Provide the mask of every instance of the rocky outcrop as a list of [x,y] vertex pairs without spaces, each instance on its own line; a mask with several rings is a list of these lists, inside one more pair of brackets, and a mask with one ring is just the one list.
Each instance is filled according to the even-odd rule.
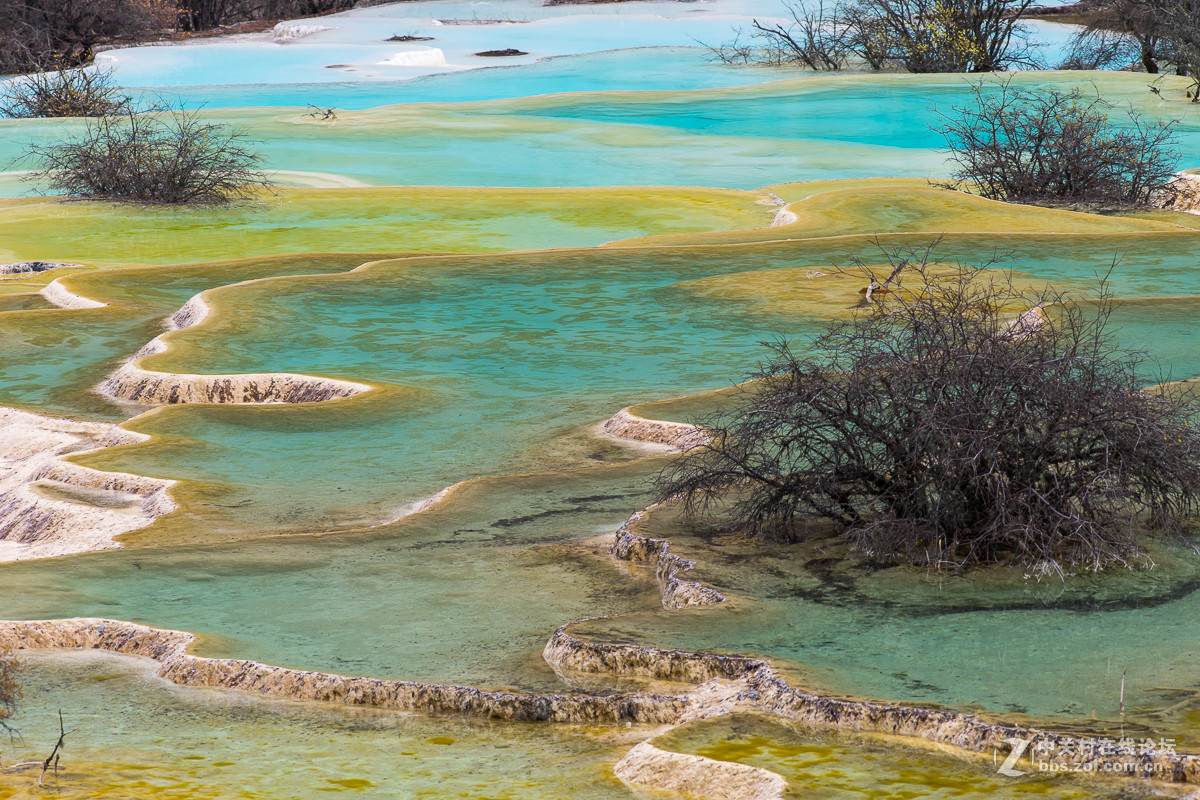
[[272,41],[277,44],[286,44],[308,36],[327,31],[334,30],[334,26],[306,24],[299,24],[291,22],[280,22],[271,30]]
[[53,556],[118,547],[113,537],[147,526],[158,517],[176,508],[167,490],[175,482],[130,474],[97,471],[65,461],[64,456],[108,447],[139,442],[149,437],[111,425],[48,417],[14,409],[0,407],[0,561]]
[[768,661],[747,657],[585,641],[571,635],[564,625],[547,645],[543,656],[557,669],[639,676],[691,683],[721,679],[738,683],[737,703],[725,706],[726,711],[747,710],[801,725],[913,737],[974,752],[1010,752],[1012,738],[1029,741],[1032,753],[1044,747],[1054,754],[1055,764],[1067,769],[1189,783],[1200,782],[1200,756],[1161,750],[1126,752],[1115,747],[1111,740],[1061,735],[1034,728],[988,722],[974,715],[951,711],[823,696],[798,690],[776,674]]
[[702,429],[690,424],[645,419],[631,413],[628,407],[621,410],[603,424],[602,430],[613,437],[648,443],[667,445],[681,451],[686,451],[707,443],[710,439]]
[[49,302],[61,308],[71,310],[81,310],[107,307],[107,304],[74,294],[61,285],[60,279],[55,279],[41,289],[39,293]]
[[670,544],[667,540],[641,536],[630,531],[631,526],[645,518],[651,509],[635,512],[615,533],[612,551],[615,559],[654,564],[661,589],[663,607],[671,609],[711,605],[725,601],[725,597],[717,590],[694,581],[682,580],[676,576],[695,567],[695,562],[680,557],[670,552]]
[[[102,619],[49,620],[0,622],[0,647],[98,649],[155,659],[159,676],[181,685],[215,687],[256,692],[268,696],[513,720],[606,724],[621,722],[679,724],[737,711],[749,711],[809,726],[914,737],[975,752],[1010,752],[1012,739],[1027,740],[1035,753],[1042,746],[1053,748],[1056,764],[1110,774],[1184,782],[1200,782],[1200,756],[1175,753],[1165,749],[1124,752],[1111,741],[1059,735],[1036,729],[988,722],[973,715],[944,710],[826,697],[797,690],[776,674],[765,660],[637,646],[585,642],[559,629],[544,653],[551,664],[615,675],[635,675],[698,684],[685,694],[627,693],[608,696],[565,694],[524,694],[453,685],[354,677],[272,666],[248,660],[202,658],[186,652],[195,639],[191,634]],[[645,749],[620,769],[630,784],[682,790],[679,776],[713,768],[693,762],[667,765]],[[767,778],[735,770],[713,784],[741,788],[775,786]]]
[[368,391],[370,387],[364,384],[334,379],[284,373],[266,373],[222,375],[180,374],[155,372],[126,364],[113,373],[100,387],[100,392],[115,399],[146,405],[183,404],[187,403],[246,404],[297,403],[320,402],[348,397]]
[[1162,202],[1161,207],[1176,211],[1195,214],[1200,214],[1200,174],[1186,173],[1178,173],[1170,184]]
[[690,796],[720,800],[781,800],[787,783],[783,777],[767,770],[737,763],[719,761],[695,755],[677,753],[661,750],[649,742],[642,742],[629,751],[614,767],[614,773],[622,782],[635,789],[643,788],[661,791],[684,792]]
[[75,267],[82,267],[83,265],[71,263],[42,261],[24,261],[11,263],[0,264],[0,276],[34,274],[60,268]]
[[764,671],[770,672],[768,661],[740,656],[666,649],[640,645],[603,643],[583,640],[569,633],[570,624],[561,627],[555,632],[543,650],[543,659],[557,670],[647,678],[681,683],[700,684],[716,679],[731,680],[745,680]]
[[210,308],[200,293],[190,298],[177,312],[167,319],[167,326],[169,330],[184,329],[195,326],[208,316]]
[[[143,369],[137,365],[142,358],[167,351],[167,344],[157,337],[144,346],[100,385],[97,391],[111,398],[143,405],[161,405],[199,403],[222,404],[266,404],[322,402],[352,396],[371,390],[366,384],[329,378],[288,373],[257,373],[217,375],[157,372]],[[165,322],[170,331],[196,326],[210,314],[210,308],[199,293],[189,300]]]
[[0,623],[0,646],[19,648],[85,648],[148,657],[160,662],[156,674],[177,684],[244,690],[274,697],[322,701],[434,713],[452,713],[507,720],[607,724],[622,722],[665,723],[679,719],[691,702],[688,697],[646,693],[630,693],[607,696],[563,694],[524,694],[453,685],[355,677],[278,667],[247,660],[202,658],[186,652],[196,637],[186,632],[156,629],[127,622],[92,618],[42,621],[12,621]]

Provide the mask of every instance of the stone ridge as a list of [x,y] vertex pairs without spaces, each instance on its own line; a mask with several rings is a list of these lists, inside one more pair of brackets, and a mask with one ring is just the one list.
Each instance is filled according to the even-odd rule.
[[617,438],[669,446],[681,451],[686,451],[708,443],[711,439],[701,428],[690,424],[645,419],[633,414],[627,406],[619,411],[603,424],[602,428],[604,432]]
[[[116,399],[144,405],[162,405],[196,403],[221,404],[264,404],[321,402],[353,396],[371,390],[366,384],[329,378],[285,373],[264,373],[217,375],[166,373],[146,370],[136,365],[142,358],[167,351],[167,344],[156,336],[106,379],[97,389],[101,394]],[[165,322],[168,330],[179,330],[195,326],[205,319],[211,310],[200,293],[191,298]]]
[[161,663],[156,674],[177,684],[244,690],[274,697],[322,701],[433,713],[453,713],[506,720],[604,724],[627,722],[662,724],[677,720],[692,703],[687,695],[629,693],[606,696],[563,694],[523,694],[452,685],[353,677],[272,666],[249,660],[203,658],[186,652],[196,637],[186,632],[158,629],[121,621],[91,618],[0,622],[0,645],[19,649],[50,648],[95,649],[151,658]]
[[693,569],[696,563],[680,557],[670,552],[669,540],[646,537],[630,532],[629,527],[646,518],[654,506],[645,510],[636,512],[615,532],[612,553],[619,560],[649,563],[654,563],[656,567],[656,576],[661,586],[663,607],[670,609],[712,605],[725,601],[725,597],[717,590],[694,581],[680,580],[676,574]]
[[173,481],[125,473],[99,471],[64,460],[66,456],[144,441],[149,437],[108,424],[50,417],[0,406],[0,560],[19,560],[118,547],[114,537],[151,524],[157,517],[176,509],[169,493]]
[[913,737],[974,752],[1009,753],[1012,739],[1028,740],[1034,749],[1043,744],[1053,749],[1056,765],[1115,776],[1144,777],[1183,783],[1200,782],[1200,756],[1159,750],[1142,753],[1121,752],[1111,740],[1061,735],[1034,728],[987,722],[967,713],[819,696],[796,689],[776,674],[767,661],[740,656],[584,641],[569,634],[563,625],[547,645],[543,656],[556,668],[616,675],[640,676],[694,683],[721,679],[737,681],[742,686],[735,709],[760,713],[780,720],[814,726]]

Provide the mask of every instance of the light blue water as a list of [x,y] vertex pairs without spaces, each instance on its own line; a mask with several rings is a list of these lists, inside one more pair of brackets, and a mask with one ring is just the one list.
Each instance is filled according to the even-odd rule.
[[[335,173],[372,185],[538,186],[641,185],[716,185],[744,189],[796,180],[879,176],[939,177],[949,173],[941,137],[933,129],[947,112],[970,101],[972,84],[962,76],[898,76],[851,75],[813,78],[758,86],[689,92],[585,93],[492,102],[403,106],[342,116],[336,124],[316,124],[300,110],[212,110],[205,117],[238,125],[260,142],[268,168]],[[1166,103],[1148,92],[1143,77],[1124,73],[1097,73],[1097,84],[1113,103],[1133,102],[1150,119],[1180,119],[1176,128],[1185,167],[1200,155],[1200,108],[1181,100]],[[18,158],[28,140],[46,142],[80,127],[79,123],[0,120],[0,162]],[[1035,86],[1091,86],[1085,78],[1058,73],[1019,78]]]
[[233,84],[140,89],[140,98],[153,99],[160,96],[180,100],[189,107],[225,108],[317,105],[322,108],[361,109],[404,103],[467,102],[570,92],[666,90],[690,90],[745,85],[799,77],[795,69],[767,67],[740,67],[713,63],[702,48],[656,47],[648,49],[623,49],[573,56],[548,57],[531,64],[510,65],[500,62],[494,66],[418,77],[397,81],[351,81],[352,76],[334,70],[326,73],[327,82],[311,83],[284,82],[263,84]]

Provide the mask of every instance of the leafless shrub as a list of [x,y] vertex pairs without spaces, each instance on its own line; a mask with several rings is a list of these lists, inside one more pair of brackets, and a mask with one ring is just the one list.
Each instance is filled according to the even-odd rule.
[[70,67],[90,63],[96,45],[103,41],[135,41],[151,33],[172,28],[180,12],[172,0],[0,0],[0,74],[14,74],[34,71],[42,64],[55,63]]
[[697,42],[708,49],[712,60],[727,64],[762,64],[771,63],[771,59],[762,49],[762,44],[753,36],[748,36],[743,29],[737,27],[734,31],[735,39],[716,45],[709,45],[702,42]]
[[1161,57],[1160,46],[1160,35],[1153,8],[1148,0],[1107,0],[1086,27],[1086,32],[1097,33],[1107,31],[1126,35],[1136,42],[1138,51],[1137,56],[1143,70],[1153,75],[1160,71],[1159,62]]
[[659,477],[660,498],[680,497],[691,514],[721,513],[754,530],[797,537],[802,519],[817,517],[837,522],[860,550],[922,564],[1015,563],[1052,573],[1069,566],[1091,569],[1130,562],[1140,554],[1133,523],[1170,529],[1200,504],[1200,402],[1194,393],[1142,388],[1142,355],[1119,348],[1109,332],[1113,301],[1102,284],[1099,299],[1077,304],[1062,292],[1019,290],[1003,271],[964,265],[935,265],[929,251],[884,251],[901,277],[881,299],[847,321],[834,324],[811,344],[811,356],[800,356],[784,342],[772,343],[770,355],[729,407],[704,423],[713,441],[674,460]]
[[[785,22],[753,22],[760,43],[744,52],[765,54],[781,63],[803,64],[815,70],[831,71],[862,63],[874,70],[897,65],[911,72],[991,72],[1015,66],[1038,67],[1020,19],[1033,0],[842,0],[811,9],[787,1],[784,5],[792,20]],[[745,54],[733,46],[730,52],[744,60]]]
[[1177,73],[1192,78],[1192,83],[1186,95],[1194,102],[1200,102],[1200,0],[1137,0],[1146,6],[1146,13],[1152,21],[1153,30],[1159,36],[1159,46],[1163,59],[1173,65]]
[[337,121],[337,117],[334,108],[320,107],[313,104],[308,104],[307,108],[311,109],[309,113],[305,114],[304,116],[322,121]]
[[58,144],[29,146],[29,155],[40,165],[30,179],[47,184],[51,190],[73,197],[164,204],[217,203],[253,196],[258,189],[270,185],[258,169],[262,159],[242,133],[222,125],[203,122],[194,111],[177,109],[153,113],[139,113],[129,110],[118,115],[89,120],[83,133]]
[[223,25],[251,20],[270,19],[285,19],[325,14],[346,10],[355,6],[355,0],[179,0],[183,27],[193,31],[207,30]]
[[1088,27],[1079,31],[1071,38],[1067,56],[1057,68],[1067,70],[1097,70],[1120,69],[1138,62],[1141,52],[1137,40],[1128,35],[1105,29]]
[[18,676],[23,666],[22,662],[17,658],[9,648],[0,647],[0,728],[11,731],[8,722],[15,714],[22,694],[22,685]]
[[844,18],[839,5],[831,5],[827,11],[823,2],[819,2],[814,10],[810,10],[801,5],[784,3],[792,19],[790,23],[763,23],[754,19],[753,26],[769,48],[778,52],[779,63],[791,63],[802,64],[816,71],[836,71],[845,67],[853,53],[851,46],[851,27],[848,20]]
[[956,164],[953,179],[972,186],[985,198],[1016,202],[1085,204],[1095,206],[1136,206],[1149,205],[1171,182],[1178,160],[1172,124],[1148,121],[1128,109],[1121,126],[1113,122],[1106,113],[1112,108],[1097,96],[1089,96],[1081,90],[1023,89],[1009,82],[973,84],[974,104],[942,115],[943,124],[939,131],[945,136],[952,161]]
[[98,117],[120,113],[130,106],[131,100],[112,82],[112,69],[73,69],[64,67],[56,69],[51,68],[12,79],[0,88],[0,116],[12,118],[62,117]]

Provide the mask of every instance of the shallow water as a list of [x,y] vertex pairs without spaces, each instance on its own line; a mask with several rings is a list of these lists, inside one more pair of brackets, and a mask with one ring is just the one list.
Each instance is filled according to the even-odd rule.
[[[48,791],[61,798],[147,797],[186,798],[320,798],[337,791],[389,797],[572,798],[599,800],[640,797],[612,777],[611,767],[635,742],[653,734],[651,729],[520,724],[417,715],[258,698],[243,693],[179,688],[155,678],[149,661],[97,653],[56,652],[28,656],[27,684],[36,700],[16,719],[23,741],[2,747],[7,763],[44,758],[57,734],[56,709],[61,706],[70,733],[59,779],[47,778],[49,790],[39,792],[33,785],[39,770],[0,776],[0,798],[42,797]],[[912,798],[1041,797],[1051,799],[1119,797],[1119,787],[1097,781],[1071,782],[1034,776],[1011,780],[995,775],[992,765],[905,746],[879,737],[843,739],[785,728],[754,717],[740,716],[686,726],[654,740],[657,747],[758,766],[783,774],[790,783],[787,797],[841,798],[866,795],[891,800]]]
[[[234,488],[226,503],[244,503],[244,524],[267,530],[289,528],[305,517],[312,528],[374,522],[458,480],[489,474],[570,466],[593,461],[585,430],[632,402],[719,388],[738,381],[772,335],[804,338],[818,331],[827,299],[782,315],[691,290],[687,281],[727,271],[839,263],[872,245],[838,242],[685,250],[583,250],[481,258],[406,259],[341,276],[273,281],[209,293],[217,312],[200,327],[167,335],[173,351],[143,360],[147,369],[200,373],[287,372],[335,377],[392,387],[389,391],[313,408],[268,409],[196,407],[164,410],[130,427],[173,437],[87,460],[105,468],[220,483]],[[1193,237],[1091,240],[1098,262],[1115,247],[1135,249],[1162,274],[1188,280]],[[1074,244],[1070,261],[1033,238],[1018,262],[1032,276],[1084,282],[1093,271],[1082,240]],[[330,459],[342,465],[343,491],[334,492],[317,481]],[[987,239],[966,239],[954,252],[964,258],[991,252]],[[845,287],[840,313],[858,303],[857,285]],[[1131,262],[1126,274],[1143,278],[1150,269]]]
[[[280,188],[249,203],[217,208],[126,207],[101,201],[66,202],[23,199],[0,203],[0,261],[38,260],[107,265],[174,264],[296,253],[396,253],[479,252],[590,246],[631,236],[688,233],[768,226],[775,210],[764,193],[689,188],[511,189],[484,190],[440,187],[342,188],[310,189]],[[296,175],[279,175],[278,182],[321,182],[320,173],[306,172]]]
[[614,530],[633,507],[646,504],[644,478],[653,464],[490,480],[465,488],[452,504],[373,532],[344,536],[262,539],[225,547],[166,547],[105,552],[53,563],[6,565],[0,603],[8,618],[99,616],[197,632],[202,638],[195,651],[210,656],[251,658],[273,664],[338,673],[481,686],[563,691],[569,688],[541,661],[540,651],[557,626],[574,618],[654,607],[659,601],[655,584],[631,578],[596,547],[578,544],[578,540]]
[[[623,89],[684,88],[755,83],[802,70],[741,69],[713,64],[708,48],[734,39],[736,29],[749,29],[753,21],[784,22],[788,13],[774,0],[707,0],[687,3],[663,2],[545,5],[535,0],[500,0],[472,2],[434,0],[363,9],[282,25],[305,33],[282,42],[271,34],[191,41],[181,46],[125,48],[101,53],[97,63],[114,68],[116,80],[123,85],[153,89],[217,84],[244,87],[231,92],[185,92],[184,97],[213,99],[219,107],[281,105],[276,89],[285,87],[284,96],[306,91],[316,95],[301,102],[355,109],[400,102],[490,99],[602,88]],[[1034,21],[1028,24],[1044,64],[1058,64],[1073,27]],[[515,64],[502,75],[463,80],[449,77],[456,73]],[[330,96],[320,83],[375,84],[339,87],[351,100],[321,103],[321,95]],[[518,49],[523,54],[500,58],[479,56],[480,51]],[[394,35],[428,37],[422,41],[392,42],[385,40]],[[544,59],[563,61],[547,68]]]
[[[204,118],[234,123],[263,143],[261,150],[269,169],[325,173],[369,185],[516,186],[707,185],[746,189],[789,181],[879,176],[944,177],[949,171],[940,136],[930,128],[939,123],[938,111],[969,102],[972,84],[958,76],[868,75],[823,76],[764,85],[683,92],[590,92],[474,103],[414,104],[340,113],[336,122],[318,122],[301,109],[210,110]],[[1181,119],[1176,129],[1184,155],[1200,152],[1200,110],[1182,100],[1166,102],[1147,92],[1143,77],[1125,73],[1090,73],[1086,79],[1069,73],[1021,74],[1017,80],[1035,87],[1069,84],[1091,89],[1093,83],[1114,103],[1132,103],[1151,120]],[[25,141],[56,138],[79,123],[0,120],[0,164],[19,157]],[[1175,80],[1169,92],[1182,88],[1183,80]]]
[[[1179,691],[1200,681],[1194,656],[1200,644],[1187,621],[1200,611],[1200,560],[1190,547],[1164,542],[1151,549],[1156,568],[1035,580],[1015,570],[979,570],[957,575],[845,558],[845,546],[831,541],[771,546],[680,522],[672,512],[662,511],[638,529],[671,538],[674,551],[701,564],[692,576],[734,597],[727,605],[672,613],[657,610],[576,625],[574,633],[601,640],[767,655],[793,666],[785,670],[800,684],[849,696],[938,704],[969,712],[1020,717],[1038,724],[1099,734],[1174,737],[1182,747],[1200,745],[1185,713],[1193,707]],[[1123,675],[1126,718],[1119,716]]]
[[[801,334],[856,302],[856,285],[847,285],[844,304],[801,306],[784,315],[687,288],[699,276],[845,261],[869,242],[844,239],[688,249],[607,249],[393,261],[351,274],[273,280],[209,293],[216,313],[199,327],[169,335],[176,349],[145,361],[151,368],[205,371],[287,370],[380,382],[397,387],[346,401],[294,407],[188,407],[164,409],[128,425],[159,436],[146,444],[83,458],[95,466],[186,479],[176,494],[184,510],[129,538],[132,543],[210,541],[278,531],[316,531],[377,522],[450,482],[475,475],[595,464],[584,472],[484,481],[442,508],[375,533],[312,540],[278,539],[223,548],[135,550],[7,568],[0,603],[14,617],[100,615],[207,633],[232,653],[286,665],[428,680],[540,686],[549,678],[536,653],[556,625],[582,616],[654,608],[658,603],[603,560],[572,554],[561,543],[613,530],[629,512],[648,503],[644,485],[655,464],[619,466],[637,453],[596,439],[586,428],[631,401],[728,385],[772,330]],[[1023,583],[1017,575],[975,597],[980,584],[883,573],[857,579],[863,593],[820,598],[821,579],[789,567],[786,554],[751,549],[721,563],[701,551],[701,578],[756,601],[690,612],[647,611],[584,629],[658,644],[764,653],[802,664],[816,686],[852,694],[932,702],[1067,721],[1113,718],[1113,680],[1127,667],[1130,725],[1166,724],[1152,715],[1175,701],[1155,687],[1183,687],[1197,680],[1187,628],[1172,622],[1195,614],[1188,559],[1115,585],[1099,616],[1087,594],[1063,606],[1051,585]],[[1083,284],[1114,250],[1126,253],[1113,287],[1127,297],[1150,286],[1169,294],[1191,283],[1194,233],[1006,237],[1023,272],[1054,281]],[[74,277],[69,285],[112,299],[139,294],[135,270]],[[232,268],[180,268],[158,295],[162,308],[196,290],[199,280],[241,274]],[[978,260],[996,247],[989,235],[957,235],[942,244],[957,257]],[[1125,337],[1169,355],[1177,340],[1157,328]],[[534,584],[547,594],[531,607],[524,589],[510,607],[497,599]],[[310,598],[322,598],[319,622],[309,611]],[[368,635],[345,619],[371,620]],[[953,652],[953,659],[930,661],[930,652]],[[1174,309],[1180,300],[1142,302]]]
[[785,797],[820,800],[864,795],[883,800],[907,800],[918,797],[939,800],[951,798],[1093,798],[1120,797],[1120,788],[1111,782],[1068,780],[1033,774],[1013,779],[996,774],[992,759],[958,760],[933,748],[919,749],[906,747],[883,737],[859,736],[832,737],[824,733],[784,727],[750,715],[735,715],[681,728],[655,739],[656,747],[751,765],[773,771],[789,780]]
[[56,652],[29,655],[24,711],[13,721],[22,735],[19,743],[0,742],[5,763],[44,759],[58,734],[57,710],[61,707],[69,731],[58,780],[48,777],[46,790],[34,787],[39,770],[0,775],[0,797],[121,798],[149,797],[194,800],[202,798],[328,798],[330,793],[411,798],[578,798],[601,800],[636,797],[611,775],[611,766],[637,738],[641,731],[583,726],[531,725],[419,715],[291,701],[270,701],[239,692],[177,687],[153,676],[153,661],[95,653]]
[[[160,330],[162,319],[204,289],[216,312],[200,327],[171,334],[172,352],[146,360],[147,368],[202,372],[283,370],[364,380],[379,388],[353,400],[288,407],[171,407],[140,416],[126,426],[156,435],[149,443],[79,459],[88,465],[177,478],[180,511],[125,539],[130,549],[0,568],[0,617],[97,615],[198,632],[197,652],[342,673],[537,690],[573,690],[541,661],[540,648],[558,625],[587,616],[620,615],[579,629],[604,638],[772,655],[797,680],[826,691],[946,705],[1091,731],[1118,731],[1114,697],[1125,669],[1128,728],[1193,744],[1196,713],[1177,690],[1196,685],[1195,556],[1161,546],[1158,570],[1048,585],[1008,573],[956,578],[896,569],[827,569],[807,554],[701,535],[652,516],[653,528],[701,563],[695,575],[734,596],[725,607],[666,613],[648,571],[611,561],[596,540],[650,501],[647,482],[663,462],[648,450],[596,436],[595,425],[624,405],[724,387],[740,379],[774,333],[803,338],[858,304],[857,284],[808,287],[807,271],[880,257],[870,238],[918,246],[946,230],[945,255],[978,262],[1005,248],[1024,277],[1093,292],[1096,273],[1121,256],[1111,286],[1121,298],[1151,298],[1119,307],[1122,341],[1151,349],[1179,377],[1200,374],[1189,335],[1197,248],[1196,234],[1144,223],[1011,208],[907,187],[824,195],[796,207],[797,224],[763,231],[773,212],[757,194],[683,188],[574,191],[364,188],[360,186],[768,186],[789,201],[816,191],[787,181],[892,175],[924,178],[947,172],[931,123],[970,92],[961,76],[810,76],[770,84],[780,73],[705,65],[691,42],[765,10],[761,1],[543,9],[524,0],[483,5],[454,2],[391,7],[331,20],[343,28],[285,45],[224,43],[115,53],[121,80],[210,104],[206,118],[243,124],[286,185],[308,186],[257,206],[185,213],[35,202],[5,204],[0,257],[63,258],[106,267],[145,263],[180,267],[89,271],[63,279],[70,290],[112,305],[69,313],[0,286],[0,403],[93,418],[124,419],[131,415],[89,389]],[[610,769],[632,741],[621,731],[441,719],[283,703],[167,686],[128,661],[70,654],[35,658],[21,728],[40,744],[52,738],[55,707],[81,718],[63,796],[308,797],[331,790],[407,796],[630,797]],[[676,748],[760,764],[787,775],[795,796],[1079,796],[1080,783],[998,784],[990,769],[869,741],[800,740],[788,730],[742,719],[672,733]],[[1200,151],[1200,111],[1149,95],[1142,75],[1017,76],[1034,87],[1093,80],[1110,100],[1133,102],[1153,120],[1177,116],[1185,157]],[[394,47],[375,40],[441,19],[521,15],[537,22],[434,27],[447,64],[378,65]],[[79,123],[0,121],[0,164],[31,138],[48,142]],[[476,70],[472,51],[495,44],[531,50],[518,66]],[[388,523],[438,488],[476,477],[434,510]],[[346,274],[383,253],[473,251],[473,256],[405,259]],[[494,255],[504,249],[589,246],[622,238],[614,248]],[[711,396],[658,407],[669,418],[708,408]],[[304,116],[306,103],[343,108],[335,123]],[[0,797],[29,796],[28,780],[3,776]],[[6,173],[0,193],[28,192]],[[311,251],[364,254],[264,256]]]

